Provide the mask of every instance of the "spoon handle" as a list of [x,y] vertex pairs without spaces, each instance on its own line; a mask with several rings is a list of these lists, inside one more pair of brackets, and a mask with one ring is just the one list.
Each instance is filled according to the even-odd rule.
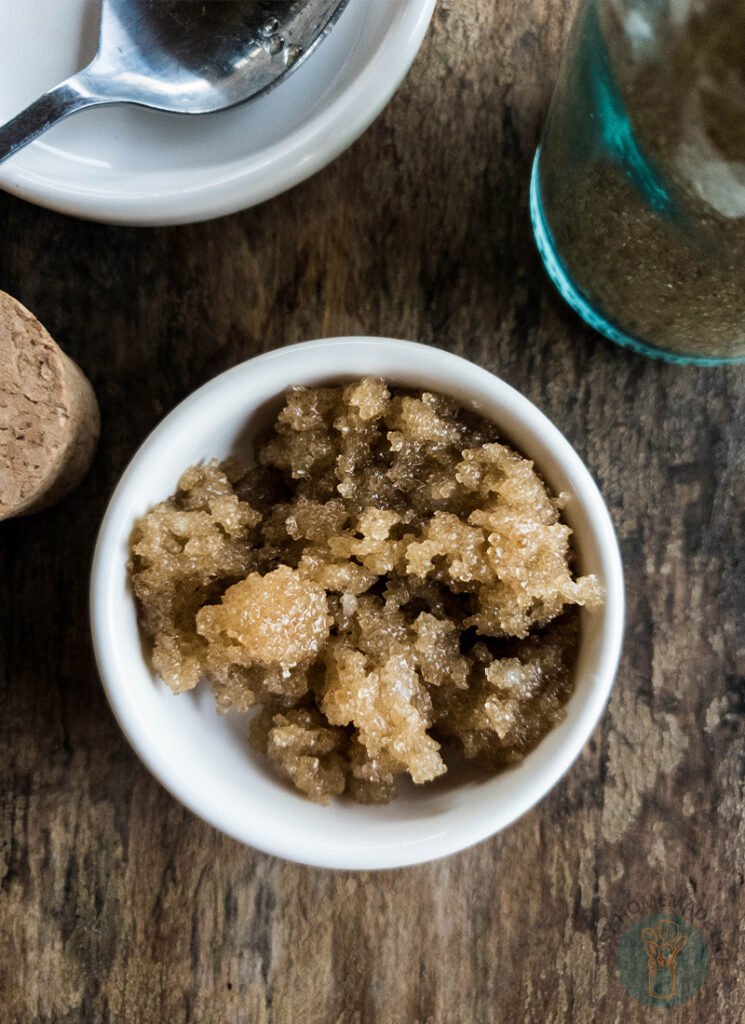
[[45,93],[12,119],[0,127],[0,163],[7,159],[58,121],[81,109],[111,101],[95,94],[89,87],[83,75],[76,75]]

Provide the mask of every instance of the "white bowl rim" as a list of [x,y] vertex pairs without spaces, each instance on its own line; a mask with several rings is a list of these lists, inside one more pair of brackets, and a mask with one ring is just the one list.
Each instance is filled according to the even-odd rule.
[[[225,164],[220,174],[188,186],[182,181],[168,189],[161,181],[155,189],[135,189],[130,182],[127,192],[93,190],[86,185],[61,184],[26,168],[22,161],[10,162],[0,170],[0,187],[11,194],[54,211],[104,223],[137,226],[160,226],[193,223],[226,215],[257,205],[299,184],[328,165],[364,133],[391,100],[417,56],[434,13],[437,0],[404,0],[407,6],[398,28],[392,32],[342,95],[312,115],[281,142],[244,160]],[[281,86],[274,91],[281,100]],[[319,48],[316,58],[324,52]]]
[[[132,458],[113,493],[102,522],[93,557],[90,592],[92,638],[99,673],[112,710],[129,743],[152,774],[179,801],[199,817],[231,837],[264,852],[310,866],[365,870],[401,867],[437,859],[462,850],[506,828],[542,799],[568,770],[584,748],[602,714],[613,685],[622,647],[625,611],[623,568],[615,532],[605,503],[588,469],[565,437],[533,403],[501,379],[471,361],[440,348],[398,339],[362,335],[318,339],[282,347],[244,361],[204,384],[175,407],[148,436]],[[279,835],[264,827],[220,813],[207,800],[195,799],[176,769],[159,752],[143,742],[135,706],[127,698],[127,681],[120,672],[116,652],[116,631],[108,628],[115,574],[110,568],[118,561],[124,529],[128,538],[132,517],[121,519],[120,510],[136,490],[139,467],[166,441],[184,433],[184,427],[198,408],[203,408],[225,387],[273,362],[286,359],[291,366],[295,357],[312,350],[329,357],[327,379],[334,377],[334,350],[340,351],[352,344],[373,346],[379,355],[396,353],[427,360],[427,369],[445,379],[468,373],[475,394],[484,393],[523,419],[550,449],[564,469],[571,471],[574,490],[589,518],[602,560],[605,598],[602,610],[602,649],[593,673],[595,681],[587,700],[578,711],[567,739],[551,758],[550,769],[534,774],[504,809],[498,806],[464,827],[437,832],[424,841],[336,846],[295,834]],[[305,383],[290,377],[286,386]],[[341,370],[340,377],[349,378],[351,374]]]

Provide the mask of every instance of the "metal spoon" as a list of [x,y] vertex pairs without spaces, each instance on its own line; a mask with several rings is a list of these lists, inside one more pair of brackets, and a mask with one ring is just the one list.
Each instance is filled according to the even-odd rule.
[[0,163],[55,123],[77,111],[91,106],[130,103],[165,111],[192,114],[213,112],[232,106],[261,93],[302,62],[329,31],[349,0],[103,0],[98,51],[90,65],[49,91],[0,128]]

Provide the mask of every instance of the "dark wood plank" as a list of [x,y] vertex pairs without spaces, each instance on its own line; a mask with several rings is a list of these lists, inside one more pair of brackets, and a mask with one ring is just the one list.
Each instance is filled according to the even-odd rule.
[[[0,195],[0,286],[28,305],[91,377],[101,401],[104,434],[93,471],[71,499],[44,514],[0,526],[0,776],[0,1017],[10,1022],[250,1022],[254,1024],[440,1024],[503,1021],[616,1024],[644,1016],[614,976],[617,940],[649,901],[667,893],[672,911],[689,903],[712,954],[710,975],[699,996],[675,1012],[678,1022],[742,1021],[744,840],[745,580],[745,368],[680,369],[625,354],[586,330],[553,293],[535,254],[527,214],[528,173],[575,0],[443,0],[413,71],[386,112],[351,150],[309,182],[260,208],[208,224],[157,230],[120,229],[77,222]],[[92,662],[85,595],[92,545],[107,498],[127,461],[151,427],[195,386],[252,354],[308,337],[365,332],[418,339],[464,354],[502,375],[545,410],[574,443],[598,479],[618,527],[628,576],[628,629],[623,664],[609,710],[572,772],[541,805],[503,834],[443,863],[380,874],[331,873],[290,865],[242,847],[195,819],[154,782],[127,746],[108,709]]]

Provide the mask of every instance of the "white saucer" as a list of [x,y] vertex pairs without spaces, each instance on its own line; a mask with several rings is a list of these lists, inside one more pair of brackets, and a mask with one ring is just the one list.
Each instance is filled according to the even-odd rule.
[[[413,61],[426,32],[437,0],[351,0],[332,32],[307,61],[269,93],[230,111],[195,117],[165,114],[127,106],[82,111],[60,124],[0,166],[0,188],[29,201],[59,211],[99,221],[137,225],[175,224],[214,218],[261,202],[308,178],[348,147],[370,124],[392,96]],[[86,64],[95,52],[99,4],[94,0],[0,0],[0,123],[8,119],[43,92]]]

